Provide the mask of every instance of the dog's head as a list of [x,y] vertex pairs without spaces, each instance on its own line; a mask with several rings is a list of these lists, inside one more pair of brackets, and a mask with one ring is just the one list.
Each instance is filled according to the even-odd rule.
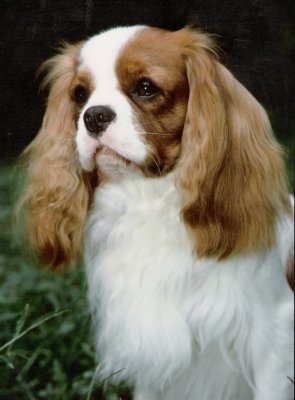
[[173,168],[180,154],[180,143],[186,116],[189,91],[184,57],[181,53],[181,35],[143,27],[131,27],[111,30],[94,37],[83,45],[79,54],[79,65],[72,89],[72,98],[78,109],[77,147],[82,166],[86,169],[91,169],[99,165],[101,169],[107,168],[107,164],[120,163],[126,164],[148,176],[158,176]]
[[55,268],[75,258],[81,247],[81,237],[94,183],[90,176],[97,173],[101,181],[117,178],[117,171],[122,169],[135,171],[149,179],[155,179],[174,170],[176,178],[176,186],[183,198],[182,217],[194,241],[196,254],[201,257],[213,257],[222,258],[272,245],[274,240],[274,226],[277,209],[289,207],[285,180],[279,147],[273,138],[268,118],[263,108],[218,60],[212,37],[190,27],[174,32],[140,26],[124,28],[116,28],[102,33],[78,45],[66,45],[57,56],[45,63],[48,73],[44,83],[49,87],[48,103],[41,130],[26,152],[29,162],[29,181],[22,200],[26,204],[27,220],[30,241],[44,262]]

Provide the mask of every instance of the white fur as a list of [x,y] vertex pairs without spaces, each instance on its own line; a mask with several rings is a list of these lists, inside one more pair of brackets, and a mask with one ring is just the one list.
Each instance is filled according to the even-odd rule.
[[86,71],[91,74],[93,83],[95,88],[81,112],[78,123],[78,129],[76,138],[80,162],[85,170],[90,170],[95,166],[95,162],[100,165],[100,156],[95,160],[94,155],[98,145],[98,141],[90,137],[88,134],[83,121],[83,116],[85,112],[89,107],[98,105],[111,107],[116,112],[116,118],[110,125],[99,140],[99,144],[104,146],[113,150],[122,156],[136,163],[143,162],[147,154],[147,149],[136,127],[136,118],[133,110],[125,95],[121,92],[115,70],[116,62],[121,51],[124,47],[144,26],[134,26],[132,27],[118,28],[107,31],[95,36],[86,42],[81,50],[80,57],[80,71]]
[[[192,247],[184,225],[180,218],[180,198],[174,184],[173,174],[157,179],[146,179],[122,168],[120,179],[115,179],[97,189],[86,232],[85,253],[90,302],[96,324],[96,344],[102,368],[101,377],[106,378],[112,375],[115,382],[125,380],[136,387],[135,400],[291,400],[292,384],[288,378],[293,376],[293,364],[291,354],[293,350],[293,297],[286,281],[280,255],[288,253],[290,244],[281,242],[278,247],[264,253],[238,257],[222,262],[211,259],[199,260],[192,255]],[[282,215],[278,228],[278,234],[283,229],[292,238],[292,224]]]
[[78,123],[77,148],[82,167],[89,170],[97,164],[112,179],[96,189],[94,203],[90,214],[85,236],[85,257],[90,303],[95,321],[96,345],[101,365],[101,378],[109,378],[112,374],[115,382],[124,380],[135,386],[135,400],[291,400],[292,384],[288,378],[293,377],[292,346],[293,297],[285,277],[285,268],[292,244],[292,221],[281,215],[277,225],[277,246],[270,251],[232,258],[223,262],[212,259],[198,259],[194,256],[189,236],[180,217],[181,199],[175,186],[173,172],[162,178],[146,179],[130,169],[125,169],[118,159],[104,154],[95,157],[98,141],[88,136],[83,121],[84,110],[93,105],[107,105],[114,109],[117,116],[100,138],[98,143],[137,163],[142,163],[147,155],[147,146],[140,135],[136,118],[130,103],[119,89],[115,68],[118,56],[126,43],[143,28],[138,26],[108,31],[89,40],[82,49],[80,56],[81,69],[91,73],[95,88],[83,110]]
[[115,71],[117,58],[126,43],[144,27],[112,29],[91,39],[82,48],[80,56],[81,69],[91,73],[95,88],[81,114],[78,125],[77,146],[81,164],[86,169],[91,169],[97,164],[111,179],[96,189],[94,201],[85,233],[85,257],[90,303],[95,321],[95,341],[101,365],[100,376],[104,379],[112,375],[115,382],[125,381],[135,386],[135,400],[290,400],[293,386],[288,377],[293,378],[293,296],[285,278],[285,268],[292,244],[293,222],[283,215],[277,218],[277,246],[269,251],[232,258],[223,262],[212,259],[198,259],[194,256],[192,242],[180,217],[181,199],[175,186],[173,172],[162,178],[150,179],[144,178],[115,158],[104,153],[94,157],[98,141],[89,137],[82,121],[85,110],[92,105],[106,105],[112,107],[117,116],[100,138],[99,143],[136,163],[142,163],[147,155],[147,144],[143,142],[132,107],[120,90]]

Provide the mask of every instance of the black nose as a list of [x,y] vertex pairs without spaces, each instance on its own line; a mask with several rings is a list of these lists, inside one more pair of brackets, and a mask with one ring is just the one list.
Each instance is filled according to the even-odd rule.
[[86,110],[83,117],[85,125],[90,135],[96,138],[100,136],[106,129],[111,122],[115,119],[116,115],[114,111],[110,107],[106,106],[92,106]]

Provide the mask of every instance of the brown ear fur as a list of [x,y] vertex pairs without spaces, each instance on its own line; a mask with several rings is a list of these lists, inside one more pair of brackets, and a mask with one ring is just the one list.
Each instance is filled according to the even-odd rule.
[[182,142],[182,151],[179,163],[178,183],[184,195],[184,206],[182,210],[182,216],[192,235],[198,256],[211,256],[222,258],[271,246],[275,240],[274,230],[276,211],[280,209],[289,210],[289,200],[280,149],[273,136],[268,118],[263,108],[254,98],[215,57],[210,42],[210,38],[206,35],[185,30],[186,42],[185,54],[190,92],[187,115]]
[[53,269],[59,269],[76,258],[80,251],[82,234],[85,219],[89,204],[91,190],[88,178],[82,171],[79,165],[75,151],[75,137],[74,106],[70,99],[70,89],[75,73],[78,46],[72,46],[66,45],[60,54],[45,62],[45,68],[49,71],[45,79],[45,84],[50,88],[47,107],[40,132],[24,152],[24,158],[28,168],[28,181],[19,203],[25,210],[25,218],[28,243],[39,256],[41,262]]

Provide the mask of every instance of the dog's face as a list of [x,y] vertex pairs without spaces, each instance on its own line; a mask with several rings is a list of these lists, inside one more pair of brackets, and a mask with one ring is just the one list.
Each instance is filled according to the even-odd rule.
[[98,165],[103,171],[110,165],[119,163],[139,170],[144,174],[150,176],[162,174],[173,167],[179,155],[181,138],[187,109],[188,85],[185,67],[185,62],[174,34],[170,32],[164,33],[160,30],[136,26],[131,28],[122,28],[109,31],[96,36],[85,43],[80,51],[76,76],[71,88],[72,98],[77,108],[77,146],[80,161],[84,169],[91,170]]

